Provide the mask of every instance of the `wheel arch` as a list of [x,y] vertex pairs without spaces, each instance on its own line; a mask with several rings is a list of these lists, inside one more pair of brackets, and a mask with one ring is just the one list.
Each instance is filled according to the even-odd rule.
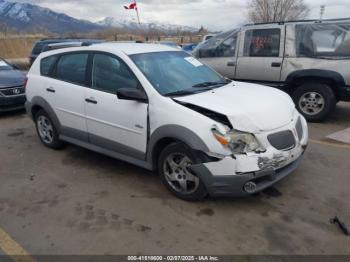
[[196,134],[188,128],[176,125],[166,125],[155,130],[152,134],[149,140],[147,154],[147,161],[152,164],[154,171],[157,167],[158,160],[161,153],[164,148],[169,145],[173,143],[180,142],[185,144],[191,149],[195,151],[204,152],[209,152],[209,149],[202,139]]
[[34,119],[36,114],[41,110],[44,110],[49,116],[56,128],[58,133],[60,133],[61,129],[61,125],[59,120],[56,114],[53,109],[50,105],[44,98],[40,97],[34,97],[31,102],[30,105],[31,103],[30,113],[33,119]]
[[306,70],[300,70],[293,72],[289,74],[285,81],[288,89],[288,93],[292,94],[298,86],[299,86],[303,83],[308,82],[316,82],[328,84],[331,87],[337,97],[338,92],[338,88],[345,86],[345,81],[342,75],[334,71],[329,70],[317,69],[308,69]]

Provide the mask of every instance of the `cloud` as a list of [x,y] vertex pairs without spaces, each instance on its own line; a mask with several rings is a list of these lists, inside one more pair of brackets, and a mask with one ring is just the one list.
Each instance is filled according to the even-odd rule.
[[[142,21],[156,21],[168,23],[193,26],[198,27],[203,26],[212,30],[224,30],[231,29],[246,23],[246,10],[247,0],[145,0],[138,0],[139,9]],[[124,19],[135,19],[135,12],[124,10],[123,6],[133,1],[131,0],[62,0],[58,1],[52,0],[12,0],[19,2],[27,2],[50,8],[55,11],[65,13],[76,18],[85,19],[96,21],[108,16]],[[323,0],[306,0],[305,2],[311,7],[310,18],[319,18],[319,8],[321,4],[326,4],[326,9],[325,18],[332,18],[347,17],[350,12],[350,4],[349,0],[335,0],[331,1]]]

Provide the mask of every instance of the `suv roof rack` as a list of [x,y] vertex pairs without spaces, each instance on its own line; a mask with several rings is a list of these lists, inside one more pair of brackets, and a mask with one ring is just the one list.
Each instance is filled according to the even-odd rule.
[[350,18],[339,18],[337,19],[324,19],[320,20],[318,19],[304,20],[300,20],[282,21],[271,22],[259,23],[255,23],[245,24],[244,26],[262,25],[275,24],[281,25],[285,24],[294,23],[304,23],[302,22],[308,23],[312,22],[319,23],[325,22],[340,21],[345,21],[350,20]]
[[75,47],[87,47],[96,44],[104,43],[104,41],[96,40],[92,40],[90,41],[78,41],[64,42],[49,44],[44,47],[42,51],[43,52],[44,52],[61,49]]

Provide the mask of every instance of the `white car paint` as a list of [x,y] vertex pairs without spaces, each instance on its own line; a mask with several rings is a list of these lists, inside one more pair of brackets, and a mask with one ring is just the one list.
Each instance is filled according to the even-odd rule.
[[212,91],[186,97],[178,98],[176,100],[189,103],[200,106],[204,108],[209,108],[214,111],[226,115],[229,119],[236,130],[253,133],[273,130],[287,125],[291,120],[295,111],[294,103],[288,95],[276,89],[268,87],[240,82],[236,82]]
[[[206,154],[220,158],[220,162],[204,163],[213,176],[236,176],[242,173],[259,171],[261,169],[258,164],[260,158],[265,157],[272,160],[282,156],[286,161],[280,167],[286,166],[297,159],[303,152],[308,140],[307,125],[305,119],[297,112],[293,103],[289,96],[276,89],[245,83],[235,82],[214,90],[188,96],[172,98],[160,95],[130,58],[129,55],[144,53],[174,51],[183,52],[166,46],[146,44],[128,44],[106,43],[87,47],[70,48],[43,53],[36,60],[28,74],[27,99],[29,103],[37,96],[41,96],[52,106],[62,125],[87,132],[137,150],[146,154],[148,145],[148,138],[154,134],[156,130],[164,126],[175,125],[188,129],[201,139],[208,149]],[[117,56],[125,62],[139,80],[148,97],[148,105],[134,101],[119,100],[115,94],[106,93],[53,79],[46,77],[40,76],[40,61],[47,56],[74,51],[103,51]],[[244,154],[233,157],[231,150],[221,145],[213,136],[212,127],[216,125],[222,128],[227,128],[220,123],[202,114],[181,105],[177,101],[184,102],[199,106],[227,116],[235,130],[252,133],[265,148],[265,152]],[[271,146],[267,139],[267,135],[286,130],[293,130],[297,143],[294,149],[287,151],[280,151]],[[302,139],[297,137],[295,128],[298,119],[302,119],[303,133]],[[86,98],[99,100],[97,105],[83,103]],[[56,90],[55,96],[45,90],[52,87]],[[149,122],[149,130],[146,129]]]

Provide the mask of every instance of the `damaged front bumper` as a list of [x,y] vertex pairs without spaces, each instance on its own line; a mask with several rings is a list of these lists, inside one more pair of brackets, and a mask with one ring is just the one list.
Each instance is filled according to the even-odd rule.
[[[307,146],[298,145],[297,147],[292,150],[273,155],[272,157],[268,157],[262,153],[262,156],[243,156],[239,159],[231,157],[227,157],[219,161],[215,162],[200,164],[191,166],[191,170],[199,176],[206,187],[210,195],[217,197],[223,196],[236,197],[243,197],[257,193],[271,186],[287,176],[296,170],[300,164]],[[232,170],[245,169],[244,165],[253,164],[255,161],[256,171],[238,173]]]

